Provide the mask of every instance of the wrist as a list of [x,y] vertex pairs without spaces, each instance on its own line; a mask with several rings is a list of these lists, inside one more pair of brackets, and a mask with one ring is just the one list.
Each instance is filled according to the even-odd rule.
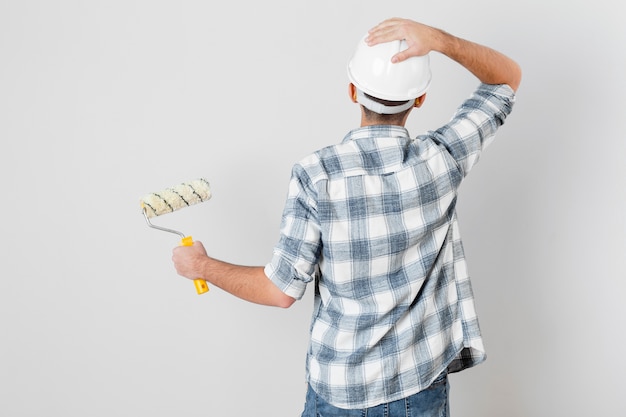
[[432,50],[436,51],[453,59],[460,47],[459,43],[460,39],[449,33],[443,30],[432,27],[433,33],[431,37],[432,41]]

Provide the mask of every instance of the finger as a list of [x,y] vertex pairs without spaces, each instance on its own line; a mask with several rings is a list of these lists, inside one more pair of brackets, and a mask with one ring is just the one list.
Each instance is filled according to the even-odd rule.
[[366,38],[366,42],[371,46],[376,44],[398,40],[406,39],[409,35],[409,29],[403,22],[399,22],[388,25],[384,25],[376,29],[369,32]]
[[404,26],[407,21],[404,19],[396,18],[392,18],[381,22],[369,30],[368,32],[376,32],[378,31],[391,29]]
[[371,29],[370,28],[370,32],[387,28],[398,25],[399,23],[403,21],[403,19],[395,18],[391,18],[383,21],[378,24]]
[[366,43],[371,46],[382,43],[389,42],[394,40],[403,39],[404,37],[398,29],[394,27],[388,28],[383,28],[370,33],[365,39]]

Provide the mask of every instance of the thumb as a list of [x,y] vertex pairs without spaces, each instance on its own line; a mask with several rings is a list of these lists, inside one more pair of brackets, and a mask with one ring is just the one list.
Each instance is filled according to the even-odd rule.
[[394,63],[398,63],[404,61],[410,57],[410,54],[409,54],[406,49],[405,51],[398,52],[398,53],[393,56],[392,55],[391,62]]

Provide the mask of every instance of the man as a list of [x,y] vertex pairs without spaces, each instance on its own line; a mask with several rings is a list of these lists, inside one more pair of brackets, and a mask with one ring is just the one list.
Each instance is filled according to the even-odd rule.
[[[173,261],[179,274],[191,279],[201,276],[214,285],[251,302],[287,308],[304,295],[307,283],[315,284],[314,308],[307,362],[308,392],[303,416],[402,415],[439,416],[448,414],[448,373],[457,372],[482,362],[485,358],[455,212],[456,191],[511,110],[522,74],[518,65],[503,54],[432,27],[404,19],[389,19],[371,29],[349,64],[349,98],[361,104],[361,127],[348,133],[340,144],[324,148],[295,164],[281,224],[281,235],[272,259],[265,267],[244,267],[209,258],[201,243],[174,249]],[[450,122],[437,130],[411,140],[404,126],[411,111],[423,105],[430,80],[428,54],[434,50],[461,64],[481,81],[473,95],[461,105]]]

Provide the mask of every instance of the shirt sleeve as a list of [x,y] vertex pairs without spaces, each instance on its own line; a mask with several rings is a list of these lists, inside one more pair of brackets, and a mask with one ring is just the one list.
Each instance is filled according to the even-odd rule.
[[514,92],[507,84],[498,85],[480,84],[476,91],[459,107],[450,122],[434,132],[430,133],[432,140],[440,146],[444,147],[455,160],[464,177],[477,162],[481,153],[493,140],[498,129],[504,122],[507,116],[511,113],[515,98]]
[[315,279],[321,248],[321,236],[316,207],[315,191],[309,177],[300,165],[296,165],[293,169],[289,187],[287,200],[283,211],[279,241],[274,248],[272,259],[265,267],[265,273],[279,289],[289,296],[299,299],[304,295],[307,284]]

